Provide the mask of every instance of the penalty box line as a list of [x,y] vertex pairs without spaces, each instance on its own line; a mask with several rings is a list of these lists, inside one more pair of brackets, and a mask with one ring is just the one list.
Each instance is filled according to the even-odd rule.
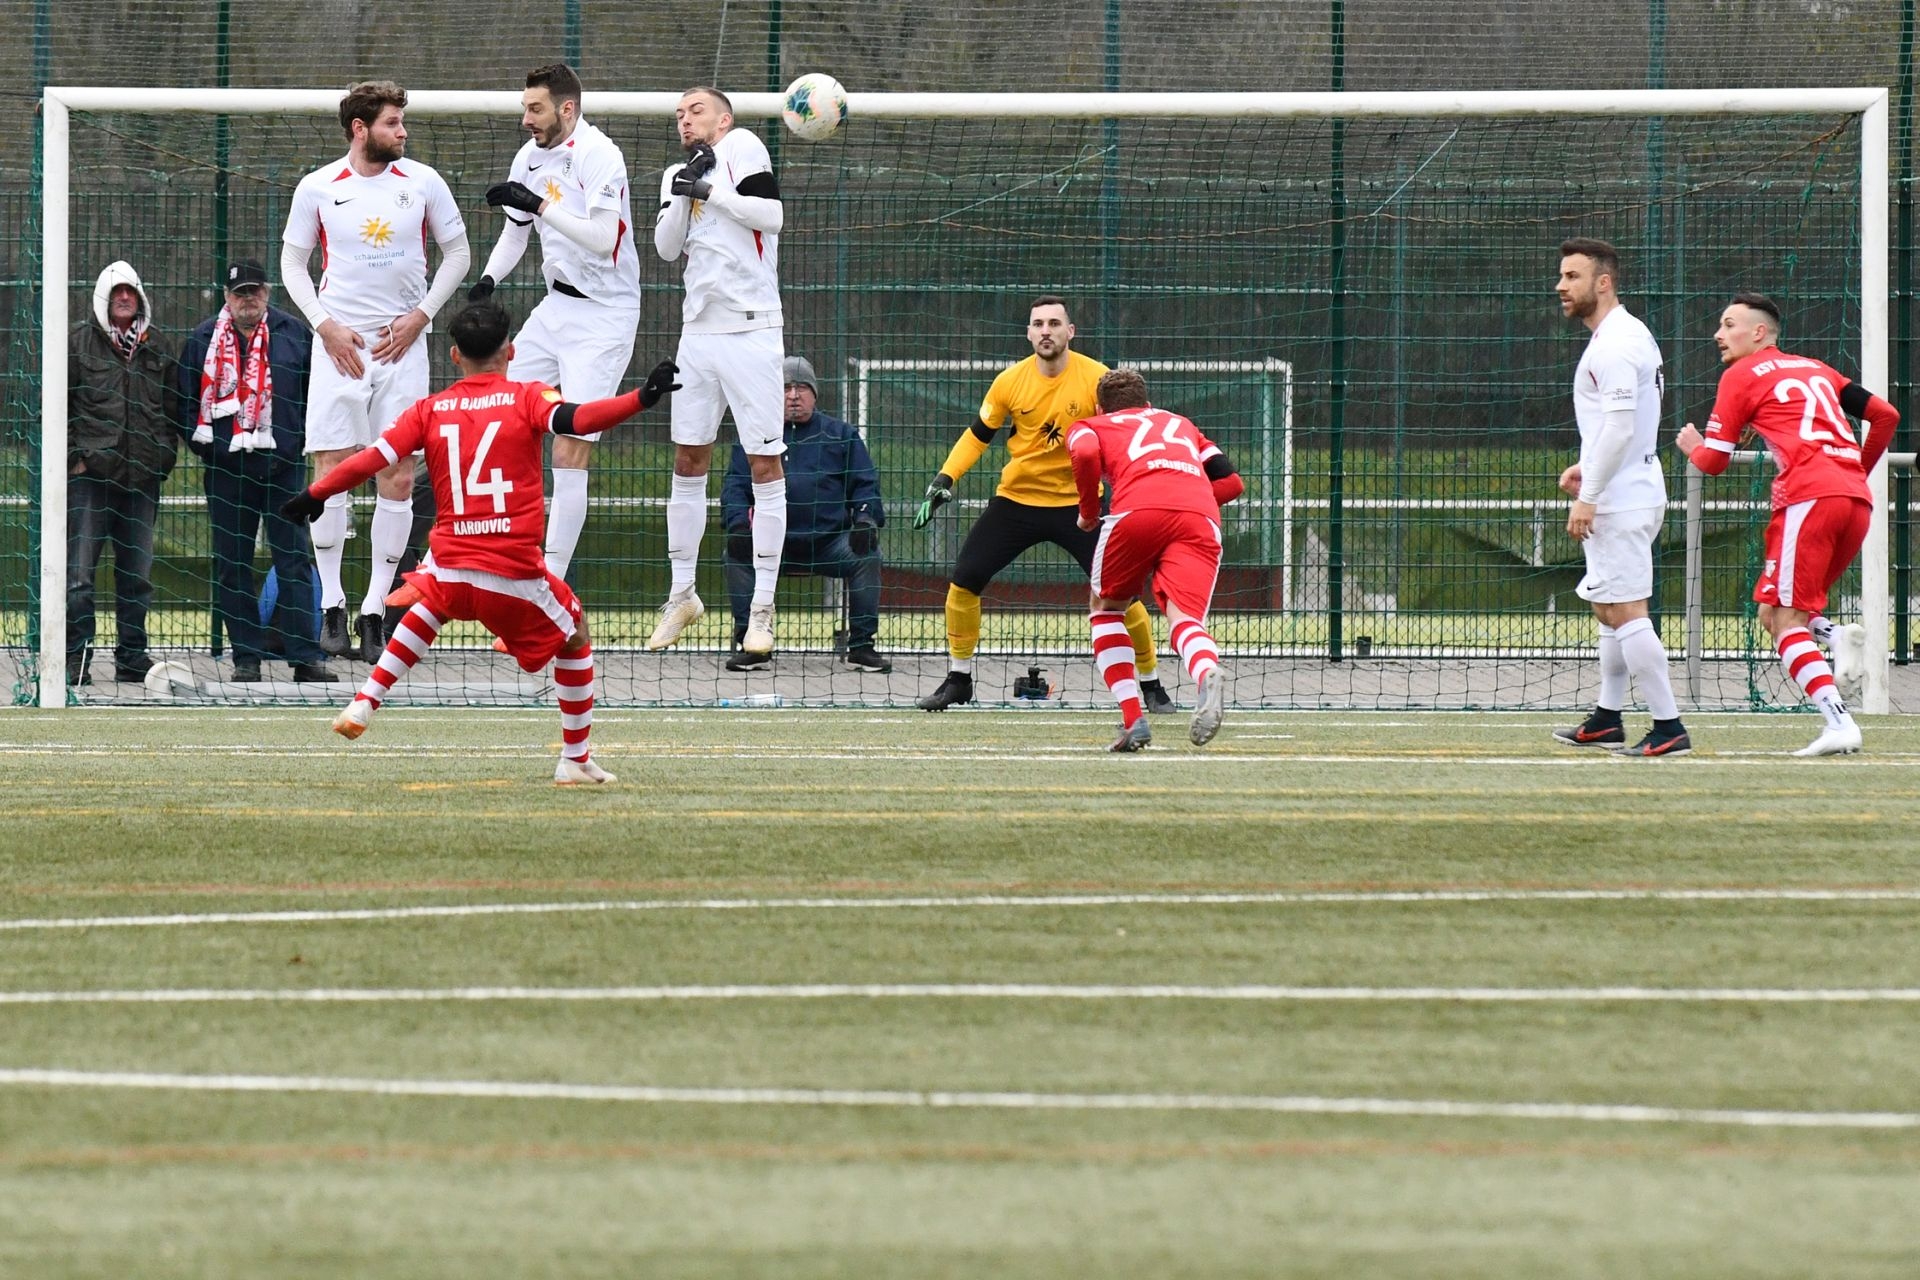
[[247,1075],[207,1075],[16,1068],[0,1070],[0,1086],[280,1094],[313,1094],[508,1100],[697,1105],[1098,1112],[1110,1111],[1224,1112],[1687,1125],[1846,1130],[1907,1130],[1920,1128],[1920,1114],[1901,1112],[1838,1112],[1688,1108],[1625,1104],[1511,1103],[1415,1099],[1136,1093],[1122,1094],[836,1089],[765,1087],[687,1087],[461,1080],[423,1080]]

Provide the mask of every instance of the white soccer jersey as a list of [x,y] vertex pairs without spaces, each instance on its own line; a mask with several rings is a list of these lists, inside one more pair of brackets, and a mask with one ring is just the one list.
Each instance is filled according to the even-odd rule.
[[[599,210],[617,210],[620,229],[611,255],[595,255],[535,217],[541,243],[544,275],[548,282],[562,280],[595,301],[614,307],[637,308],[640,304],[639,266],[633,243],[633,224],[626,160],[617,145],[593,124],[581,119],[567,140],[553,148],[543,148],[530,138],[515,156],[509,177],[557,204],[563,212],[584,219]],[[508,210],[517,219],[527,216]]]
[[1631,408],[1634,414],[1633,437],[1626,457],[1598,498],[1596,513],[1665,506],[1666,487],[1657,452],[1663,381],[1661,353],[1647,326],[1623,307],[1614,307],[1594,331],[1575,373],[1573,399],[1582,445],[1583,471],[1607,411]]
[[[782,324],[777,274],[778,233],[755,231],[732,218],[704,207],[704,202],[692,200],[685,249],[683,323],[689,332],[725,332],[777,326]],[[715,146],[715,177],[735,188],[751,174],[773,172],[769,154],[760,139],[749,130],[734,127]],[[673,199],[669,186],[679,166],[670,166],[662,176],[660,197],[663,207]]]
[[464,222],[448,185],[433,168],[407,158],[393,163],[372,178],[356,175],[348,159],[344,158],[307,175],[296,188],[282,240],[298,250],[309,252],[318,244],[323,254],[318,297],[330,317],[359,332],[375,331],[422,304],[430,283],[426,245],[429,232],[437,244],[465,235]]

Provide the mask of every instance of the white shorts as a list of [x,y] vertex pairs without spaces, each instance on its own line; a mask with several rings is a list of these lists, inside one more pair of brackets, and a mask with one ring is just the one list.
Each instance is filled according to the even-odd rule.
[[305,453],[369,447],[401,412],[429,394],[429,334],[423,332],[396,364],[375,363],[367,353],[379,338],[372,332],[360,334],[367,344],[359,353],[365,367],[361,378],[351,380],[338,372],[317,334],[314,339],[308,392]]
[[784,331],[778,327],[734,333],[683,333],[676,358],[681,389],[671,395],[671,438],[676,445],[710,445],[715,442],[724,411],[731,409],[741,446],[748,455],[778,456],[784,452]]
[[1596,514],[1589,536],[1582,544],[1588,570],[1576,588],[1578,596],[1592,603],[1625,603],[1649,599],[1653,591],[1653,547],[1664,522],[1665,507],[1653,507]]
[[[541,381],[558,388],[570,402],[583,403],[616,395],[630,365],[639,318],[638,311],[620,310],[552,291],[533,310],[513,339],[514,355],[506,375],[514,381]],[[604,432],[576,437],[588,441],[597,441]]]

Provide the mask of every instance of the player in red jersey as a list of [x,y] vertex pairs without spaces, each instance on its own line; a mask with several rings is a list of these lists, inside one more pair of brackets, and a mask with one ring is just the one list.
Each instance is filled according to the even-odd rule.
[[651,406],[674,386],[675,364],[658,363],[641,388],[607,399],[573,405],[544,383],[508,381],[504,373],[513,355],[508,312],[491,301],[466,306],[451,323],[452,359],[464,377],[402,412],[376,443],[334,466],[282,509],[287,518],[304,522],[323,512],[325,500],[423,448],[435,489],[436,511],[428,559],[407,579],[421,596],[402,620],[358,695],[334,720],[333,729],[349,739],[360,737],[393,684],[420,659],[448,619],[478,620],[505,642],[506,651],[528,672],[553,663],[563,725],[563,750],[554,775],[557,785],[614,781],[591,757],[588,746],[594,691],[594,669],[587,623],[572,590],[549,571],[543,556],[542,434],[587,435],[615,425]]
[[[1245,486],[1222,451],[1183,416],[1150,406],[1145,380],[1137,371],[1120,367],[1101,376],[1095,392],[1101,415],[1076,422],[1069,431],[1068,444],[1079,501],[1079,527],[1086,532],[1101,527],[1091,569],[1090,619],[1096,665],[1120,707],[1124,724],[1111,752],[1136,752],[1151,742],[1123,614],[1152,574],[1155,600],[1172,625],[1171,640],[1200,692],[1189,735],[1196,745],[1206,744],[1217,732],[1225,710],[1229,678],[1219,663],[1217,646],[1205,626],[1222,553],[1219,507],[1242,494]],[[1110,514],[1100,521],[1101,475],[1112,483]]]
[[[1870,526],[1871,498],[1866,477],[1887,449],[1900,417],[1892,405],[1818,360],[1779,350],[1780,309],[1765,295],[1741,291],[1722,312],[1715,338],[1726,366],[1705,436],[1688,422],[1675,442],[1696,468],[1709,475],[1722,473],[1748,425],[1763,437],[1778,469],[1772,487],[1772,517],[1766,534],[1764,570],[1754,590],[1760,621],[1773,639],[1785,670],[1825,717],[1825,729],[1814,742],[1794,755],[1818,756],[1858,751],[1862,738],[1809,627],[1818,619],[1830,640],[1835,629],[1820,615],[1831,587],[1858,554]],[[1856,437],[1848,414],[1870,424],[1864,442]]]

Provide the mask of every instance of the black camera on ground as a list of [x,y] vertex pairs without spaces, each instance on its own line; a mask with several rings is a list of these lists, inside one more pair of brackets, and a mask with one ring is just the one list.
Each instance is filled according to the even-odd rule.
[[1013,682],[1012,694],[1015,699],[1034,700],[1045,700],[1051,696],[1051,686],[1045,678],[1043,668],[1036,666],[1029,666],[1027,675],[1023,677],[1016,676]]

